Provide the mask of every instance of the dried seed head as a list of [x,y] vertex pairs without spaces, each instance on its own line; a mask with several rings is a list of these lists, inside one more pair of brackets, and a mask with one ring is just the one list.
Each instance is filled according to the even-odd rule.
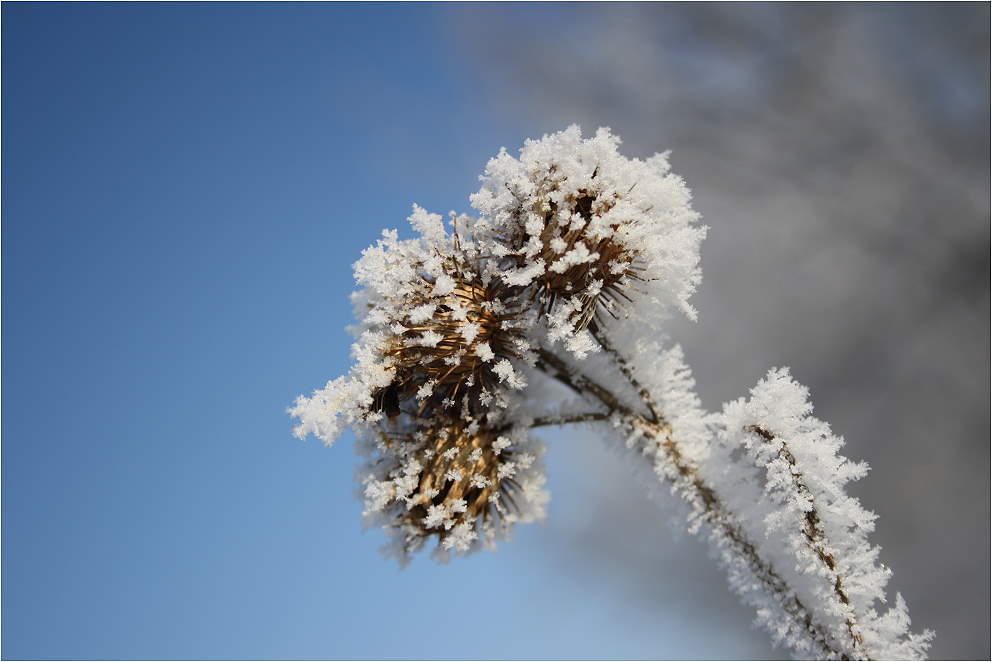
[[[580,331],[603,312],[617,317],[624,301],[629,302],[636,282],[641,280],[642,262],[639,250],[623,241],[625,230],[634,221],[628,217],[607,215],[623,197],[618,191],[600,191],[593,180],[589,186],[571,190],[565,177],[558,175],[558,168],[551,164],[544,173],[534,173],[534,192],[521,202],[517,215],[530,221],[514,224],[494,235],[504,248],[505,256],[518,268],[532,261],[541,261],[546,267],[534,281],[538,290],[537,298],[543,314],[552,314],[564,301],[568,307],[567,318],[575,331]],[[594,169],[589,179],[595,180],[597,173]]]
[[301,421],[294,431],[300,438],[312,433],[331,444],[344,426],[403,416],[421,419],[433,416],[477,420],[485,412],[504,408],[511,392],[525,387],[522,364],[531,360],[528,334],[538,316],[525,295],[525,288],[511,286],[492,273],[494,258],[483,256],[472,242],[463,242],[457,233],[447,234],[440,217],[416,206],[410,220],[419,237],[401,241],[396,231],[385,231],[379,243],[365,250],[354,266],[356,280],[363,288],[352,294],[360,324],[352,328],[358,339],[352,349],[356,361],[347,377],[333,380],[307,398],[301,396],[289,411]]
[[[542,488],[543,476],[537,463],[539,452],[523,431],[497,430],[476,423],[419,421],[411,427],[384,420],[376,426],[378,437],[371,464],[378,472],[372,471],[363,484],[367,513],[379,516],[386,528],[392,531],[397,551],[404,557],[418,550],[431,538],[436,538],[440,551],[468,552],[503,536],[514,522],[531,520],[542,515],[546,494]],[[382,466],[392,468],[382,473]]]
[[[664,153],[644,160],[626,158],[618,153],[619,139],[604,128],[586,140],[576,126],[525,144],[518,159],[503,151],[487,164],[482,187],[471,199],[480,216],[470,229],[491,254],[502,260],[504,281],[511,285],[532,287],[542,312],[546,314],[551,342],[564,342],[577,357],[589,352],[590,342],[583,330],[595,322],[607,326],[608,319],[633,314],[653,325],[664,320],[672,306],[680,308],[691,317],[695,314],[687,300],[699,282],[699,246],[706,229],[692,225],[699,217],[690,207],[690,195],[681,179],[671,173]],[[633,300],[646,304],[631,307]]]
[[438,279],[423,278],[420,289],[401,307],[391,307],[392,314],[385,324],[389,332],[381,346],[382,355],[393,371],[391,382],[373,394],[372,411],[381,411],[392,417],[402,412],[426,417],[436,412],[476,414],[489,407],[501,384],[514,388],[522,387],[522,380],[509,361],[519,358],[525,345],[519,307],[510,288],[496,278],[485,281],[474,273],[452,269],[442,287],[438,288]]
[[[427,433],[427,447],[416,495],[410,503],[415,504],[407,513],[408,522],[422,528],[426,536],[462,522],[473,522],[480,517],[485,521],[498,517],[497,505],[507,498],[514,484],[511,478],[500,478],[500,468],[512,463],[513,451],[505,448],[499,454],[493,445],[498,437],[489,430],[472,432],[463,424],[455,423],[451,425],[431,428]],[[436,513],[441,509],[450,519],[439,520]]]

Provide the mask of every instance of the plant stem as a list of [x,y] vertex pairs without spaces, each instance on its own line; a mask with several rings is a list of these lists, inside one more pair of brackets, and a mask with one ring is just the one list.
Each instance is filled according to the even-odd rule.
[[796,493],[810,504],[810,509],[805,512],[802,533],[806,546],[823,565],[831,578],[832,590],[847,612],[845,616],[845,623],[852,640],[854,650],[862,656],[867,658],[862,637],[858,633],[849,598],[844,587],[843,577],[838,570],[836,560],[828,548],[828,542],[819,513],[813,505],[813,496],[797,467],[796,459],[786,442],[778,438],[771,431],[756,425],[752,425],[746,429],[761,438],[765,443],[773,444],[778,443],[779,447],[776,451],[777,457],[783,460],[789,465],[792,485]]
[[657,406],[648,389],[642,386],[635,376],[628,362],[600,330],[594,322],[589,328],[590,332],[603,349],[612,356],[618,368],[638,394],[650,413],[652,422],[658,422],[660,419]]
[[[694,463],[684,453],[678,441],[673,439],[671,426],[649,403],[644,402],[656,420],[645,417],[626,405],[613,393],[590,378],[573,369],[561,358],[542,347],[536,367],[544,373],[577,393],[607,408],[607,414],[583,420],[619,419],[629,431],[643,436],[656,444],[656,467],[674,486],[674,490],[693,509],[689,520],[709,524],[709,537],[716,543],[734,550],[738,558],[743,559],[751,573],[779,603],[779,607],[793,620],[792,629],[806,634],[822,657],[849,659],[842,647],[836,646],[822,625],[815,622],[810,611],[769,562],[762,558],[737,519],[721,500],[715,490],[707,484]],[[617,366],[638,391],[645,391],[623,367]],[[616,351],[607,349],[616,358],[621,359]]]
[[552,416],[535,418],[530,427],[532,428],[572,424],[586,422],[604,421],[609,418],[609,414],[596,412],[591,412],[579,414],[567,415],[559,417]]

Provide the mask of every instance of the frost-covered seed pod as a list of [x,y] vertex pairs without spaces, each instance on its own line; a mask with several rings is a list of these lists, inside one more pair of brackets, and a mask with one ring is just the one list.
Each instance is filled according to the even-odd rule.
[[472,421],[433,419],[411,423],[382,420],[375,427],[378,440],[370,454],[369,472],[364,482],[366,514],[374,516],[390,531],[399,555],[405,557],[421,548],[428,539],[436,538],[440,551],[467,552],[504,536],[515,522],[532,520],[542,516],[547,494],[543,489],[544,477],[538,460],[541,450],[523,431],[492,427]]
[[504,380],[505,362],[519,357],[522,330],[519,326],[518,304],[513,298],[512,289],[494,278],[485,283],[478,276],[455,272],[451,276],[450,292],[438,297],[435,282],[423,280],[420,301],[400,309],[400,315],[382,326],[390,330],[390,335],[382,345],[382,356],[392,364],[393,377],[390,383],[373,394],[372,411],[381,411],[391,417],[404,411],[421,417],[435,411],[478,413],[488,405],[488,397]]
[[[569,191],[565,178],[556,177],[557,167],[552,164],[545,173],[535,173],[536,185],[534,194],[521,207],[521,214],[541,218],[536,234],[530,232],[534,227],[532,223],[517,224],[496,235],[506,249],[506,256],[518,269],[537,259],[548,267],[534,280],[539,292],[538,301],[544,314],[552,312],[561,299],[580,298],[568,316],[576,331],[582,330],[598,315],[605,311],[615,318],[623,303],[632,301],[630,294],[636,282],[642,280],[643,268],[638,250],[617,240],[624,224],[630,223],[619,218],[605,224],[611,232],[598,232],[594,218],[598,221],[623,197],[616,190],[605,196],[594,185]],[[595,169],[590,179],[595,179]]]
[[500,467],[513,462],[511,450],[498,455],[492,447],[498,436],[490,430],[471,432],[466,424],[454,423],[446,426],[432,428],[428,434],[428,453],[423,462],[424,467],[420,474],[415,505],[407,514],[412,521],[423,525],[426,535],[435,532],[445,524],[430,522],[429,513],[430,506],[464,504],[465,510],[457,514],[456,521],[474,521],[478,517],[488,520],[498,517],[497,507],[502,508],[501,500],[513,504],[512,493],[516,484],[511,477],[500,478]]
[[482,216],[471,228],[484,241],[491,242],[493,254],[502,257],[508,284],[535,286],[541,311],[549,315],[561,341],[581,332],[595,320],[605,323],[604,314],[616,318],[634,312],[634,301],[650,317],[674,305],[692,317],[695,313],[687,302],[699,281],[698,246],[705,233],[690,205],[691,196],[682,179],[670,172],[666,153],[644,160],[627,158],[618,153],[619,139],[604,128],[585,140],[576,126],[526,143],[517,159],[503,151],[488,163],[481,190],[472,197],[472,203]]

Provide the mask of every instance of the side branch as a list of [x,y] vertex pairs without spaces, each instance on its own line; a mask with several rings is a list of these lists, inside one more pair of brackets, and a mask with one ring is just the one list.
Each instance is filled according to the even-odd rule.
[[613,357],[619,370],[638,393],[651,415],[651,422],[660,422],[657,406],[648,390],[635,377],[628,361],[612,344],[594,322],[589,327],[590,332],[603,349]]
[[609,418],[609,414],[597,412],[589,412],[587,413],[559,416],[536,417],[529,427],[533,428],[572,424],[588,422],[604,421]]
[[832,584],[833,591],[845,610],[845,623],[852,640],[854,650],[866,658],[862,636],[858,634],[849,597],[846,593],[842,577],[837,568],[836,560],[827,547],[827,539],[820,516],[813,503],[813,495],[803,479],[802,474],[797,467],[797,461],[786,442],[778,438],[768,430],[757,425],[750,425],[745,430],[758,436],[767,443],[772,444],[777,441],[780,445],[776,452],[778,457],[789,465],[793,489],[805,501],[810,504],[809,510],[805,512],[802,534],[806,545],[820,562],[824,565]]

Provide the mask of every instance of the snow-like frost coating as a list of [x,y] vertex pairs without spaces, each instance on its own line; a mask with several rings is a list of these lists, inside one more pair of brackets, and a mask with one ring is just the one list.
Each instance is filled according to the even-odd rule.
[[580,333],[592,318],[638,316],[659,324],[675,308],[695,320],[696,312],[688,301],[700,281],[699,247],[707,229],[697,224],[699,216],[690,206],[691,195],[682,178],[671,173],[667,152],[645,160],[627,158],[619,153],[620,139],[604,127],[585,140],[577,125],[563,131],[526,142],[517,158],[503,150],[487,164],[481,189],[469,198],[481,217],[470,222],[470,231],[495,253],[505,256],[503,277],[509,285],[533,285],[553,322],[548,337],[581,358],[598,348]]
[[387,532],[386,553],[405,563],[431,540],[438,560],[483,549],[508,536],[515,524],[543,519],[548,497],[542,465],[543,448],[532,431],[551,425],[598,425],[638,460],[684,505],[688,529],[705,540],[736,594],[755,610],[756,622],[796,656],[836,659],[922,659],[934,634],[912,634],[908,610],[900,594],[891,608],[879,613],[890,571],[878,562],[879,548],[868,543],[876,517],[845,491],[847,483],[865,477],[867,465],[841,457],[842,440],[812,414],[808,390],[793,381],[787,369],[773,369],[745,398],[726,404],[718,414],[704,411],[681,348],[668,340],[664,324],[674,310],[695,318],[689,299],[699,282],[699,245],[705,235],[683,180],[670,172],[667,153],[639,161],[619,155],[620,139],[604,128],[587,139],[576,126],[526,143],[517,158],[503,150],[487,164],[480,190],[470,198],[480,217],[450,216],[450,231],[440,216],[415,206],[409,220],[416,237],[402,241],[390,230],[353,265],[359,289],[352,296],[356,319],[352,370],[292,405],[297,437],[316,436],[330,445],[347,425],[354,428],[365,463],[357,472],[365,518]]
[[[788,369],[772,369],[751,391],[750,397],[725,404],[719,423],[719,441],[728,452],[739,448],[745,469],[741,479],[763,487],[757,499],[754,490],[736,490],[726,481],[721,492],[748,528],[753,540],[761,541],[763,555],[774,563],[815,617],[828,628],[836,646],[854,658],[893,659],[917,659],[923,657],[933,635],[930,631],[917,636],[908,633],[909,619],[903,599],[897,595],[896,605],[880,616],[874,605],[886,601],[884,590],[892,571],[878,563],[879,548],[868,543],[877,515],[864,509],[857,499],[846,494],[846,483],[863,478],[869,470],[865,462],[853,462],[839,454],[844,441],[831,432],[829,425],[813,416],[808,390],[793,380]],[[894,638],[891,624],[904,622],[905,628]]]

